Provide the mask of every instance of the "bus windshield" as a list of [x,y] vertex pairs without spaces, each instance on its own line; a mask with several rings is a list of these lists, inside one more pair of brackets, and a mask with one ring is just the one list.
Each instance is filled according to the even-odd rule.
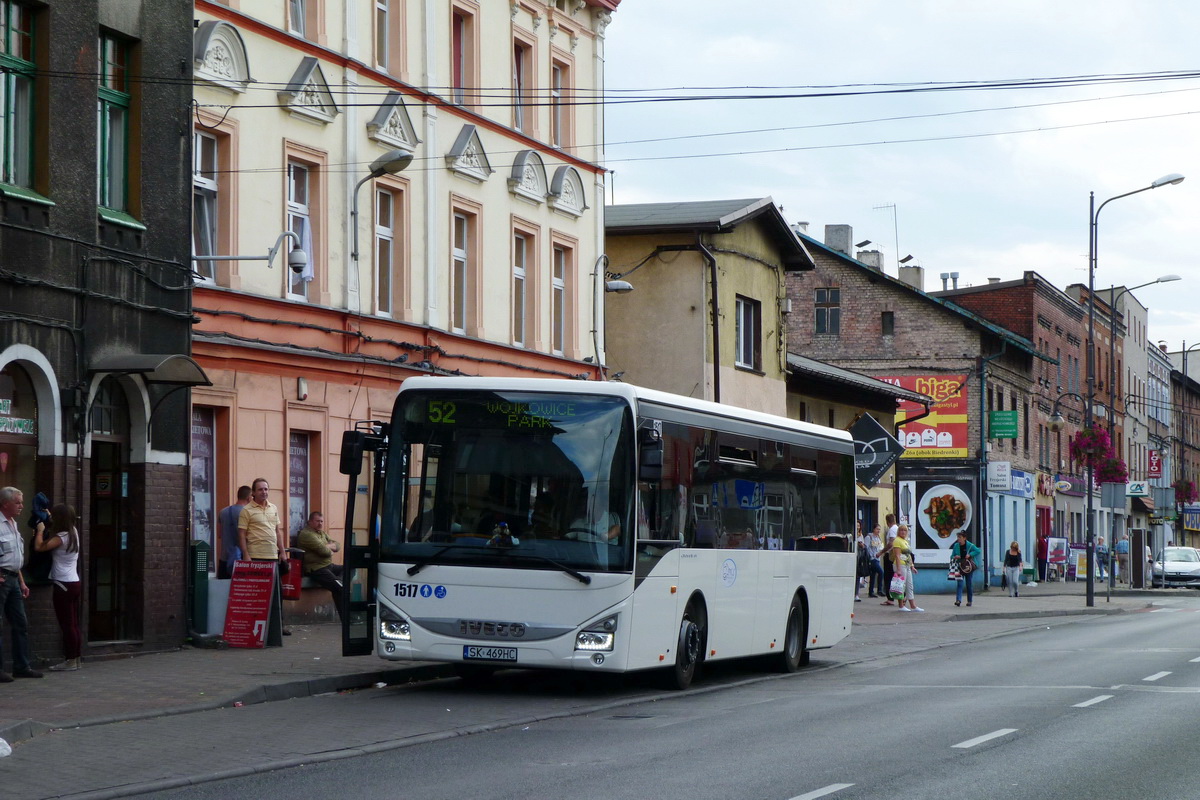
[[420,390],[400,393],[392,422],[383,505],[379,512],[381,559],[411,562],[419,568],[429,564],[469,565],[523,569],[579,571],[629,571],[632,567],[632,531],[630,521],[634,492],[634,458],[632,413],[626,401],[615,397],[505,391]]

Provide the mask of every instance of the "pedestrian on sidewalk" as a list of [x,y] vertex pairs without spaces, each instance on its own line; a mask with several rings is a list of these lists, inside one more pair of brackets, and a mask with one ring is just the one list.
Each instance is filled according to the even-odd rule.
[[278,610],[278,617],[282,635],[291,635],[291,630],[283,623],[279,573],[287,572],[289,565],[285,530],[276,505],[269,501],[269,482],[264,478],[256,478],[251,485],[251,498],[240,514],[238,525],[239,545],[245,558],[255,561],[276,561],[272,608]]
[[1100,579],[1107,579],[1107,575],[1109,555],[1109,551],[1103,536],[1096,537],[1095,552],[1096,561]]
[[884,586],[887,587],[888,597],[882,605],[893,605],[890,595],[890,587],[894,572],[894,563],[892,553],[892,548],[898,529],[895,515],[890,513],[885,516],[885,520],[888,527],[885,538],[883,552],[887,554],[883,559]]
[[866,539],[866,546],[870,561],[870,571],[868,581],[869,597],[887,596],[887,587],[884,581],[884,573],[880,560],[883,544],[880,525],[876,523],[871,533]]
[[861,602],[862,599],[860,595],[863,580],[869,573],[869,558],[867,554],[861,522],[857,524],[856,539],[856,572],[854,602]]
[[1117,581],[1123,583],[1129,583],[1130,570],[1131,566],[1130,559],[1130,548],[1131,546],[1129,534],[1125,532],[1115,546],[1117,558]]
[[338,543],[330,538],[324,527],[324,518],[321,512],[315,511],[310,514],[306,524],[299,532],[297,544],[304,551],[303,562],[304,574],[331,593],[335,608],[340,620],[342,599],[342,565],[332,563],[332,554],[340,549]]
[[1010,597],[1018,597],[1024,564],[1018,541],[1013,541],[1004,557],[1003,568],[1008,590]]
[[1037,546],[1036,554],[1038,577],[1039,582],[1045,582],[1047,578],[1049,547],[1049,532],[1044,530],[1038,533],[1036,548]]
[[958,531],[956,542],[951,546],[950,577],[956,580],[956,596],[955,607],[961,606],[965,583],[967,606],[971,607],[973,603],[973,578],[975,569],[981,558],[981,549],[973,543],[969,542],[965,531]]
[[897,530],[897,537],[893,540],[892,553],[895,573],[903,576],[904,582],[904,591],[899,603],[900,611],[923,612],[924,608],[919,608],[915,602],[914,580],[917,569],[913,557],[913,553],[908,540],[908,526],[901,524]]
[[23,491],[10,486],[0,489],[0,614],[8,624],[12,647],[13,673],[3,672],[3,638],[0,630],[0,683],[12,682],[14,677],[29,678],[42,678],[43,674],[31,666],[28,636],[28,624],[24,600],[31,594],[22,573],[24,562],[24,541],[16,518],[24,509]]
[[238,525],[242,509],[249,503],[251,496],[251,486],[242,485],[237,492],[237,499],[235,503],[220,510],[218,517],[218,525],[222,550],[218,567],[218,579],[231,579],[235,562],[243,557],[243,552],[239,543]]
[[33,542],[34,549],[39,552],[49,552],[53,558],[50,577],[53,584],[53,607],[62,634],[64,661],[49,667],[51,671],[77,671],[81,665],[81,634],[80,629],[81,585],[77,566],[80,553],[80,539],[76,524],[76,513],[70,505],[57,504],[50,510],[49,529],[42,523],[38,523]]

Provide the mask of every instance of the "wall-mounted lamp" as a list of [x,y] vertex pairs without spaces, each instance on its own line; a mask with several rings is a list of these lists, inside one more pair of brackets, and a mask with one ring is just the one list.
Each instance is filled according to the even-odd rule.
[[266,256],[255,256],[233,255],[226,256],[206,255],[196,255],[192,257],[193,261],[211,262],[220,261],[241,261],[262,260],[267,261],[269,268],[273,267],[273,261],[285,239],[292,239],[293,246],[287,255],[287,265],[294,272],[299,273],[304,271],[308,264],[308,255],[301,247],[300,237],[293,231],[283,231],[270,248]]
[[632,284],[624,280],[614,279],[605,281],[605,292],[614,293],[627,293],[633,290]]
[[352,212],[352,226],[353,236],[351,258],[357,264],[359,258],[358,209],[358,192],[362,185],[368,181],[386,174],[396,174],[407,168],[413,161],[413,154],[396,148],[380,156],[370,164],[368,174],[355,185],[353,193]]

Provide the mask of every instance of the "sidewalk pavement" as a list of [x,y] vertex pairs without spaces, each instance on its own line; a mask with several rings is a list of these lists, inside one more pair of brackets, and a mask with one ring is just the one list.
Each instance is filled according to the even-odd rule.
[[[294,698],[365,687],[381,682],[391,685],[451,675],[450,665],[417,663],[397,668],[372,656],[344,658],[340,653],[340,626],[336,624],[293,625],[294,635],[286,638],[282,648],[251,649],[185,647],[172,652],[84,662],[79,672],[49,673],[41,680],[20,679],[0,686],[0,737],[12,744],[55,729],[79,727]],[[1039,617],[1116,613],[1141,609],[1171,596],[1198,597],[1190,590],[1113,590],[1111,602],[1106,600],[1105,587],[1097,580],[1094,608],[1085,605],[1085,582],[1047,583],[1022,588],[1020,597],[1011,598],[999,587],[977,593],[972,607],[955,608],[953,594],[923,595],[916,599],[926,613],[901,613],[862,592],[862,603],[854,603],[855,625],[862,626],[861,639],[870,640],[869,626],[957,621],[962,622]],[[966,628],[953,637],[959,639],[971,632]]]

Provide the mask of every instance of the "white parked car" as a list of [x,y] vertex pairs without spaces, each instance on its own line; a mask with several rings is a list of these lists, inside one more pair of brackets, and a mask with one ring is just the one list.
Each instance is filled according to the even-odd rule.
[[1159,553],[1153,567],[1152,586],[1185,586],[1200,587],[1200,551],[1191,547],[1168,547]]

